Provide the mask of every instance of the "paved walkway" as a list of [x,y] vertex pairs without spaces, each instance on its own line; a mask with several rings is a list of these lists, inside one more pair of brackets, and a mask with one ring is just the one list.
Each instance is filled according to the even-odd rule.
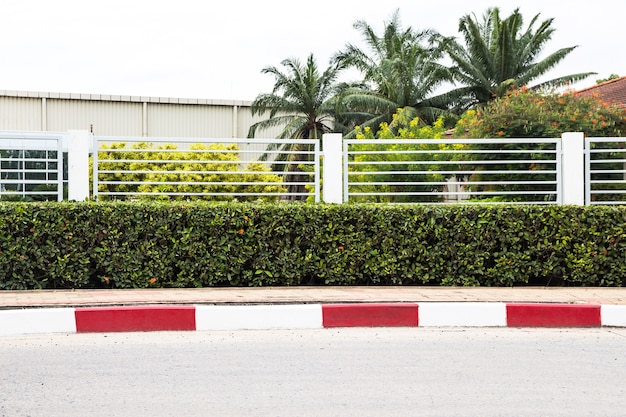
[[45,290],[23,291],[0,291],[0,309],[55,307],[112,306],[170,304],[200,304],[210,305],[233,304],[292,304],[402,302],[507,302],[599,304],[610,305],[626,305],[626,288],[582,288],[530,287],[507,288],[463,287],[269,287],[265,288],[213,288],[191,289],[141,289],[119,290]]

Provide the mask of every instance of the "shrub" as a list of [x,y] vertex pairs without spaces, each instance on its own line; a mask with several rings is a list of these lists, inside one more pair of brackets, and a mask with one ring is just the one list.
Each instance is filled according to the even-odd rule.
[[63,288],[111,288],[314,285],[465,285],[504,286],[530,285],[587,286],[624,286],[626,278],[626,265],[623,261],[626,248],[626,208],[603,206],[576,207],[572,206],[382,205],[355,204],[337,205],[223,203],[114,202],[110,203],[17,203],[0,203],[0,289]]
[[[442,191],[443,185],[432,185],[433,182],[443,182],[446,177],[435,172],[427,174],[411,173],[418,171],[435,171],[440,168],[437,163],[446,159],[448,155],[436,152],[445,148],[444,144],[414,144],[398,142],[391,144],[354,144],[351,149],[355,154],[353,158],[351,181],[358,184],[350,186],[350,193],[391,193],[387,195],[376,195],[376,202],[435,202],[441,199],[441,195],[431,195],[432,191]],[[357,139],[439,139],[445,134],[444,121],[441,117],[430,126],[426,125],[417,118],[409,120],[405,109],[398,109],[390,124],[382,123],[375,136],[369,127],[362,128],[358,126],[355,129]],[[350,199],[356,202],[371,201],[371,196],[361,197],[357,195]],[[418,184],[419,182],[430,183],[426,185]],[[386,173],[393,170],[396,174]],[[386,183],[381,185],[373,183]]]
[[581,132],[590,137],[618,137],[626,134],[626,111],[614,105],[610,105],[594,97],[578,97],[574,93],[554,94],[546,94],[539,91],[522,88],[490,102],[481,109],[467,111],[456,124],[456,135],[461,137],[480,138],[558,138],[565,132]]
[[98,151],[98,163],[101,170],[118,172],[100,173],[98,191],[105,194],[100,199],[114,198],[119,199],[129,198],[171,200],[232,200],[236,197],[241,200],[276,200],[276,195],[286,191],[282,184],[282,177],[271,173],[263,164],[251,163],[243,167],[238,158],[236,145],[210,144],[191,144],[189,151],[178,151],[175,144],[166,144],[155,147],[151,143],[141,142],[127,148],[125,143],[115,143],[103,146],[104,150]]
[[[565,132],[581,132],[590,137],[603,137],[622,136],[625,132],[626,111],[617,107],[603,102],[596,97],[578,97],[573,93],[553,94],[521,88],[490,102],[480,109],[467,111],[458,122],[456,128],[456,136],[474,138],[558,138]],[[553,169],[553,164],[542,162],[552,156],[539,152],[508,154],[508,158],[515,160],[531,160],[531,163],[503,164],[475,165],[477,172],[469,178],[470,183],[488,180],[495,181],[511,181],[510,185],[494,185],[484,186],[472,184],[471,189],[475,191],[528,191],[554,192],[554,186],[548,184],[542,185],[519,185],[519,181],[555,181],[555,174],[543,174],[539,172]],[[506,198],[507,201],[539,202],[544,198],[541,194],[530,194],[518,193]],[[507,170],[534,171],[524,174],[508,174],[496,175],[480,173],[489,170]],[[527,151],[555,150],[554,145],[543,144],[525,145]],[[519,146],[503,141],[503,143],[491,145],[492,149],[524,149]],[[594,180],[620,180],[619,174],[594,175]],[[473,154],[476,159],[502,159],[503,155]],[[604,164],[602,169],[622,170],[621,166]],[[467,149],[488,149],[484,146],[467,145]],[[609,154],[610,159],[622,159],[623,155]],[[612,194],[609,199],[622,199],[620,194]]]

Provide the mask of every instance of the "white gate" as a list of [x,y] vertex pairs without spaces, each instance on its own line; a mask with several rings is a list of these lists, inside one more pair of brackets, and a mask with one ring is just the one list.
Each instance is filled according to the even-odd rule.
[[64,193],[64,172],[68,171],[64,163],[64,154],[67,150],[65,134],[57,133],[22,132],[10,132],[0,132],[0,199],[45,200],[54,199],[62,202]]

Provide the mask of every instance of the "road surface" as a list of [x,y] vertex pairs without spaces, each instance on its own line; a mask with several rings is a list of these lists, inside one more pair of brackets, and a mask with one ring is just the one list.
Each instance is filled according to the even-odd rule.
[[12,417],[125,416],[397,416],[622,416],[626,414],[626,329],[522,329],[508,328],[478,329],[352,328],[310,330],[124,333],[108,334],[65,334],[0,338],[0,416]]

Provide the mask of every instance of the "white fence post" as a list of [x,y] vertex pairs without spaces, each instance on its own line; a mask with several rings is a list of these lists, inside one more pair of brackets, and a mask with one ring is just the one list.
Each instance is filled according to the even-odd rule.
[[83,201],[89,199],[89,150],[91,137],[88,131],[76,130],[70,130],[68,133],[68,201]]
[[561,204],[585,205],[585,185],[584,162],[584,133],[580,132],[566,132],[562,134],[562,171],[561,175],[562,187],[562,195]]
[[323,188],[322,192],[323,196],[323,202],[328,203],[343,203],[343,177],[342,172],[343,166],[342,135],[337,133],[331,134],[324,134],[322,140],[322,148],[323,162],[322,166],[323,172]]

